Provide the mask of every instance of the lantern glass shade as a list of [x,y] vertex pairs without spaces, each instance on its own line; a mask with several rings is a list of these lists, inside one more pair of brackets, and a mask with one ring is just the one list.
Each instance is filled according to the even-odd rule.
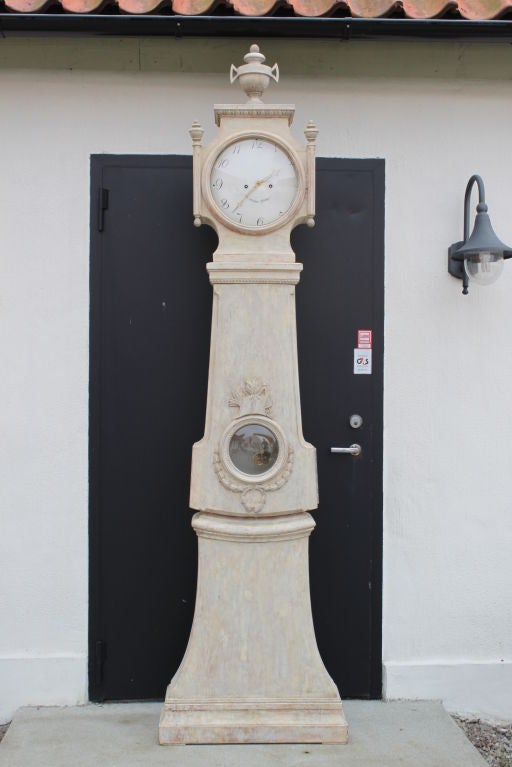
[[[488,213],[488,207],[485,201],[485,190],[482,178],[475,174],[469,179],[466,189],[464,201],[464,219],[463,240],[450,246],[448,254],[448,271],[452,276],[462,279],[463,287],[462,294],[467,295],[470,281],[482,285],[488,285],[494,283],[498,278],[503,270],[504,260],[512,258],[512,248],[501,241],[493,230]],[[471,192],[475,183],[478,188],[479,200],[472,233],[469,235],[470,206]]]
[[482,251],[472,255],[468,254],[464,260],[464,268],[471,281],[477,284],[485,286],[494,283],[502,273],[504,264],[503,252]]

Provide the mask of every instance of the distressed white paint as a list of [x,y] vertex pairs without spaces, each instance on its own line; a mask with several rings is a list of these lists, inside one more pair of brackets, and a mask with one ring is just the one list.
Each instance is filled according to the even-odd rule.
[[[501,238],[512,242],[510,126],[512,122],[512,59],[509,46],[269,41],[262,50],[282,67],[279,100],[297,104],[297,125],[316,117],[320,128],[318,155],[386,159],[386,257],[384,621],[384,655],[387,697],[441,697],[457,709],[512,719],[508,672],[512,658],[512,476],[511,467],[512,417],[508,382],[512,374],[511,306],[512,266],[507,264],[498,284],[460,296],[460,284],[446,274],[446,246],[460,236],[463,193],[468,176],[477,171],[484,177],[493,225]],[[89,155],[93,153],[190,153],[188,126],[197,117],[207,129],[205,141],[212,136],[211,103],[231,100],[225,65],[242,54],[246,41],[13,39],[0,40],[0,85],[2,156],[0,191],[1,230],[0,287],[1,412],[0,483],[2,588],[0,662],[3,675],[0,719],[7,719],[19,702],[47,704],[85,701],[87,638],[87,487]]]
[[183,661],[168,687],[159,725],[159,743],[164,744],[217,743],[347,743],[348,730],[338,690],[324,667],[316,642],[309,593],[308,538],[315,524],[311,516],[303,512],[274,518],[229,517],[208,513],[195,514],[192,523],[198,537],[200,574],[192,629]]
[[[190,507],[202,511],[192,519],[199,543],[197,592],[193,623],[185,655],[168,687],[159,725],[160,744],[268,742],[347,743],[348,730],[338,690],[324,667],[315,638],[309,589],[308,539],[315,522],[305,510],[318,508],[318,494],[315,450],[302,435],[297,352],[295,289],[303,265],[295,263],[289,235],[295,223],[311,221],[315,206],[308,191],[314,186],[314,143],[317,130],[312,122],[305,131],[309,145],[300,144],[290,129],[294,108],[263,103],[261,97],[273,73],[254,44],[239,70],[232,69],[249,99],[240,106],[220,105],[214,109],[219,132],[208,146],[198,146],[199,127],[195,122],[190,132],[194,146],[194,223],[208,222],[218,234],[218,244],[207,268],[214,291],[207,402],[204,437],[192,448]],[[275,436],[277,460],[253,476],[231,457],[229,445],[242,426],[258,425]],[[222,190],[234,210],[244,211],[240,221],[234,215],[227,221],[218,197],[210,192],[213,177],[219,175],[219,158],[233,155],[233,145],[238,145],[239,156],[223,161],[229,166]],[[273,194],[282,182],[289,184],[285,166],[292,166],[295,184],[286,204]],[[270,162],[265,166],[265,150],[244,156],[244,141],[250,144],[255,136],[264,137],[262,145],[270,148]],[[247,222],[246,209],[259,187],[266,189],[267,207],[256,204],[254,219]],[[241,179],[230,197],[230,182],[239,172]],[[258,216],[264,224],[258,237],[254,231]],[[249,191],[240,198],[243,179]],[[278,146],[285,161],[280,167]]]

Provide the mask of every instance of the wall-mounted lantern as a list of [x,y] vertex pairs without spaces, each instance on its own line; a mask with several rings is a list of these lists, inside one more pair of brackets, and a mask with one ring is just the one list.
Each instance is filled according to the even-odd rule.
[[[512,248],[504,244],[496,235],[491,225],[487,205],[485,201],[485,190],[482,178],[478,175],[474,175],[469,179],[466,189],[464,203],[464,225],[463,240],[451,245],[448,252],[448,270],[451,275],[463,280],[463,294],[467,296],[469,280],[481,285],[487,285],[493,283],[502,272],[504,259],[512,258]],[[469,237],[469,221],[471,192],[475,182],[478,186],[479,198],[473,231]]]

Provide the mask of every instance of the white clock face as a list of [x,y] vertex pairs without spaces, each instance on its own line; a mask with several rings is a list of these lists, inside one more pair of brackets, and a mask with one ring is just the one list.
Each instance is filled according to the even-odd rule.
[[287,152],[271,140],[266,138],[250,137],[233,142],[216,157],[210,175],[209,184],[214,203],[221,213],[238,227],[265,228],[285,218],[296,199],[299,185],[297,172]]

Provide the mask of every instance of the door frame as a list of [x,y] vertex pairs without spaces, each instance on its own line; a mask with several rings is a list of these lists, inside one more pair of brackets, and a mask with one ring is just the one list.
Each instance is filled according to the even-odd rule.
[[[101,670],[105,659],[103,642],[97,638],[101,636],[101,548],[99,544],[101,523],[101,441],[100,437],[101,411],[101,380],[102,276],[103,256],[101,230],[103,214],[109,200],[101,195],[103,170],[109,166],[161,167],[163,156],[153,155],[105,155],[91,155],[90,254],[90,298],[89,449],[89,699],[99,701],[104,699],[101,681]],[[370,678],[370,699],[382,699],[382,596],[383,526],[383,384],[384,288],[384,223],[385,161],[380,159],[317,158],[318,169],[337,168],[347,170],[371,170],[373,174],[375,230],[372,252],[372,265],[376,277],[373,283],[373,304],[376,316],[382,323],[377,342],[380,347],[379,355],[374,351],[374,365],[382,370],[382,386],[377,389],[377,406],[381,415],[379,426],[381,438],[374,441],[375,459],[381,480],[375,490],[375,504],[371,530],[371,579]],[[183,163],[189,163],[192,171],[192,157],[187,155],[165,155],[170,167],[183,167]]]

